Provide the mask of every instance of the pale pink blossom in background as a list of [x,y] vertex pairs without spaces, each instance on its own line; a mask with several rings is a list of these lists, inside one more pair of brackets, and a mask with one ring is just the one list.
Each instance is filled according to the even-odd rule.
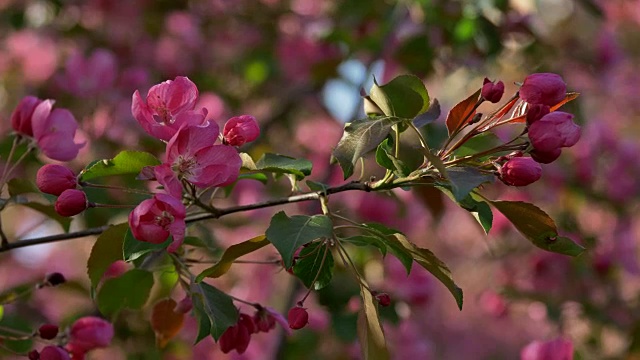
[[56,68],[58,59],[58,47],[51,39],[32,30],[22,30],[10,34],[6,39],[6,45],[9,55],[13,62],[21,71],[23,77],[28,83],[37,84],[47,80],[54,72]]

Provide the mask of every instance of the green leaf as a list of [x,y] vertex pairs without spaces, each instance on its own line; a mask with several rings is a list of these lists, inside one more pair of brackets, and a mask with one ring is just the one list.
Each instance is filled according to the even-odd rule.
[[206,283],[202,282],[200,284],[192,283],[191,288],[193,303],[196,317],[199,324],[198,334],[196,339],[196,343],[205,337],[210,335],[217,341],[226,329],[236,324],[238,320],[239,314],[237,309],[234,305],[231,297],[225,293]]
[[379,86],[374,83],[370,91],[370,99],[382,110],[385,115],[407,119],[411,119],[418,115],[427,111],[430,102],[428,93],[422,81],[417,77],[413,75],[402,75],[393,79],[385,85]]
[[479,89],[471,95],[466,99],[460,102],[453,107],[448,114],[446,120],[446,126],[448,131],[450,135],[454,132],[460,129],[470,122],[476,112],[474,108],[479,99],[481,93],[481,89]]
[[403,162],[392,155],[393,151],[392,146],[390,143],[390,139],[388,137],[377,147],[376,154],[376,162],[381,166],[387,169],[392,171],[399,177],[404,177],[408,176],[411,171],[409,169]]
[[387,247],[384,241],[377,236],[369,235],[358,235],[345,238],[341,239],[341,241],[350,243],[357,246],[373,246],[379,249],[383,256],[386,256],[387,252]]
[[[300,279],[308,289],[313,285],[315,290],[319,290],[330,284],[333,274],[334,260],[329,247],[321,241],[310,245],[305,248],[300,252],[299,259],[293,267],[293,273]],[[317,278],[315,284],[312,282]]]
[[61,225],[65,232],[68,232],[69,230],[72,219],[71,217],[65,217],[60,215],[55,211],[55,207],[52,205],[46,205],[36,202],[28,202],[26,203],[20,203],[20,205],[26,206],[43,214],[56,221]]
[[532,204],[518,201],[491,201],[490,203],[506,217],[516,228],[521,234],[536,246],[547,251],[573,256],[579,256],[585,249],[568,238],[558,236],[557,228],[555,223],[544,211]]
[[267,184],[268,180],[267,176],[265,174],[261,173],[243,173],[245,174],[241,174],[238,176],[238,180],[249,179],[258,181],[264,184]]
[[497,146],[502,143],[498,137],[494,134],[490,132],[484,132],[474,136],[468,140],[459,148],[453,153],[458,158],[476,154],[493,148]]
[[329,187],[329,185],[319,182],[308,180],[307,179],[306,183],[310,190],[313,191],[318,191],[324,193],[326,193],[326,191]]
[[123,252],[123,259],[128,262],[133,261],[148,253],[158,250],[164,249],[168,247],[174,239],[170,235],[167,240],[160,244],[155,244],[147,242],[140,241],[135,238],[132,233],[130,229],[126,232],[126,234],[124,238],[122,250]]
[[387,348],[383,329],[381,325],[377,307],[374,299],[370,292],[361,285],[361,295],[363,302],[363,308],[359,311],[357,331],[363,357],[366,360],[389,360],[390,356]]
[[324,215],[316,215],[312,216],[296,215],[289,218],[284,211],[279,211],[271,220],[270,225],[266,232],[267,239],[273,244],[281,255],[286,268],[291,268],[295,251],[301,246],[319,238],[329,238],[333,236],[333,225],[331,219]]
[[309,160],[303,159],[297,159],[282,155],[269,153],[265,153],[255,164],[256,170],[276,173],[281,174],[290,174],[295,175],[296,179],[300,180],[312,173],[312,164]]
[[343,135],[333,152],[333,155],[340,165],[343,171],[345,179],[353,174],[354,167],[357,160],[370,151],[376,148],[387,136],[390,132],[393,125],[401,121],[397,118],[383,117],[357,120],[346,124]]
[[159,160],[151,154],[145,152],[135,151],[122,151],[112,159],[106,159],[93,163],[82,171],[79,176],[79,181],[87,181],[93,179],[107,176],[137,174],[146,166],[153,166],[161,164]]
[[216,278],[222,276],[228,271],[235,260],[240,257],[255,251],[269,244],[269,241],[267,240],[265,235],[260,235],[249,240],[233,245],[226,249],[217,263],[201,272],[196,278],[195,282],[201,282],[205,277]]
[[18,195],[29,193],[40,193],[40,192],[36,185],[32,182],[28,180],[24,179],[12,178],[14,179],[9,180],[7,184],[8,184],[8,189],[10,197],[14,197]]
[[410,252],[403,246],[396,241],[393,241],[392,236],[400,232],[397,230],[389,228],[381,224],[375,223],[368,223],[363,225],[369,229],[374,230],[370,234],[375,236],[384,243],[387,248],[404,266],[408,274],[410,273],[413,262],[413,258]]
[[129,228],[128,222],[111,226],[98,237],[92,249],[87,265],[87,270],[93,289],[97,286],[107,268],[114,262],[118,260],[123,260],[123,244],[125,236]]
[[101,287],[96,298],[98,308],[102,314],[110,317],[114,316],[122,309],[127,308],[137,310],[143,307],[147,300],[154,282],[152,273],[141,269],[132,269],[118,277],[106,280]]
[[488,182],[493,182],[496,177],[492,174],[488,174],[472,167],[452,167],[447,169],[448,178],[452,186],[452,192],[456,201],[461,201],[468,196],[470,192],[482,184]]
[[367,227],[372,227],[385,234],[385,242],[389,249],[406,267],[408,274],[411,269],[411,264],[408,265],[402,261],[408,257],[428,271],[444,284],[453,296],[459,308],[462,309],[463,299],[463,293],[461,288],[456,285],[447,266],[433,254],[430,250],[417,247],[406,238],[404,234],[396,230],[384,227],[382,224],[366,224]]
[[450,186],[446,186],[436,185],[435,187],[441,191],[458,204],[462,208],[470,212],[482,227],[486,234],[488,234],[492,226],[493,218],[493,214],[489,205],[483,200],[473,193],[468,194],[465,198],[458,202],[454,197],[450,189]]
[[0,322],[1,322],[4,316],[4,306],[0,305]]

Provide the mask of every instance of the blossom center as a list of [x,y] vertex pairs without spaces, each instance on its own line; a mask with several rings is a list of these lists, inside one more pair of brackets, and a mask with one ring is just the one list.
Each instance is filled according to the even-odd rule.
[[177,173],[180,178],[185,176],[192,175],[192,169],[197,166],[197,161],[194,157],[190,157],[186,158],[181,155],[175,161],[173,166],[173,170]]
[[172,224],[174,220],[174,216],[170,213],[166,211],[163,211],[161,215],[156,216],[154,220],[156,224],[166,230],[168,226]]

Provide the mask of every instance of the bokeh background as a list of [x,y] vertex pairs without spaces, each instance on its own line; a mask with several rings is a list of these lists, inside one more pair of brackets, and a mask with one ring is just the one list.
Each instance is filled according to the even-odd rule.
[[[343,173],[328,160],[346,122],[362,116],[359,91],[370,87],[374,75],[380,84],[400,74],[411,73],[423,77],[432,98],[438,98],[444,110],[440,120],[424,130],[434,148],[447,136],[443,121],[448,109],[480,87],[484,77],[505,81],[508,97],[527,74],[538,72],[558,72],[572,90],[582,95],[564,108],[574,114],[583,131],[581,141],[544,170],[543,180],[524,188],[510,188],[497,183],[482,190],[490,198],[532,201],[554,217],[562,232],[589,249],[577,259],[543,252],[528,243],[496,212],[492,232],[487,237],[471,216],[437,191],[425,190],[387,194],[344,193],[331,198],[332,209],[356,219],[378,221],[401,230],[414,242],[437,253],[448,265],[465,294],[464,310],[459,311],[447,290],[428,273],[418,268],[407,278],[399,262],[362,248],[351,249],[370,283],[391,295],[394,304],[382,312],[389,346],[396,359],[516,359],[527,343],[563,338],[572,342],[576,359],[640,359],[640,267],[638,262],[640,171],[640,103],[638,99],[640,79],[640,1],[632,0],[384,0],[314,0],[68,1],[0,0],[0,132],[10,134],[10,113],[24,95],[55,99],[59,107],[70,108],[80,123],[80,137],[88,143],[71,165],[77,171],[95,159],[110,158],[124,148],[162,154],[164,145],[146,135],[131,115],[131,96],[136,89],[144,95],[150,86],[179,75],[188,76],[200,89],[200,102],[219,125],[235,114],[252,114],[261,123],[261,139],[244,150],[256,157],[267,151],[311,159],[315,165],[311,179],[339,185]],[[117,336],[110,348],[93,352],[90,359],[358,359],[356,336],[357,286],[344,269],[336,268],[333,284],[312,298],[310,326],[286,338],[281,331],[255,335],[245,355],[223,355],[209,338],[193,347],[196,329],[192,320],[165,349],[156,349],[148,311],[125,313],[115,321]],[[90,300],[86,264],[93,237],[0,253],[0,292],[41,279],[47,273],[59,271],[72,281],[57,289],[43,289],[6,307],[0,326],[31,329],[45,322],[68,324],[75,318],[97,311]],[[236,265],[230,275],[212,282],[236,296],[251,299],[285,312],[302,292],[297,280],[276,266]],[[191,228],[214,248],[222,248],[263,233],[276,209],[261,209]],[[25,207],[13,206],[1,212],[6,230],[13,240],[61,232],[60,225]],[[221,204],[245,204],[288,194],[286,181],[265,185],[243,180]],[[72,229],[125,221],[126,213],[94,209],[74,220]],[[176,274],[159,274],[154,299],[169,295]],[[118,193],[90,192],[91,201],[131,203],[137,201]],[[17,174],[30,180],[47,159],[33,155]],[[284,206],[288,214],[318,212],[315,203]],[[12,140],[7,135],[0,146],[4,160]],[[269,248],[253,258],[275,258],[275,251]],[[118,185],[133,185],[134,180],[116,179]],[[0,344],[0,358],[12,357]]]

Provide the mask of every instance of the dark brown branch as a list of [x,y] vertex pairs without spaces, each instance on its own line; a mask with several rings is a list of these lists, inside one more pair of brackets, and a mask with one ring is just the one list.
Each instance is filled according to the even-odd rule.
[[[210,219],[216,219],[229,214],[292,203],[313,200],[317,200],[324,193],[321,191],[312,192],[283,198],[275,199],[248,205],[230,207],[225,209],[217,209],[216,214],[204,214],[196,215],[187,219],[186,222],[190,223]],[[108,229],[111,225],[102,226],[74,232],[12,242],[0,246],[0,253],[23,247],[74,239],[92,235],[99,235]],[[356,182],[351,182],[339,186],[327,188],[325,193],[328,195],[352,190],[365,191],[382,190],[381,188],[373,189],[368,183]]]

